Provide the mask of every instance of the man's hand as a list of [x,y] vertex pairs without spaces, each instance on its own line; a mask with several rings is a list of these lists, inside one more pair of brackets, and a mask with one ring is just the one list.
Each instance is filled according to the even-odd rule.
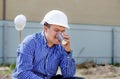
[[67,42],[64,46],[62,43],[62,45],[65,49],[66,52],[70,52],[71,51],[70,44],[70,38],[68,34],[63,33],[62,35],[66,42]]

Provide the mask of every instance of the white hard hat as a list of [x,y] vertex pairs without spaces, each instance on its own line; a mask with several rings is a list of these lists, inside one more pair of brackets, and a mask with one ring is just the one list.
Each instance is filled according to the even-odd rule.
[[43,24],[46,22],[49,24],[53,24],[62,26],[67,28],[71,28],[68,26],[68,20],[66,15],[62,12],[58,10],[53,10],[49,12],[45,15],[45,16],[42,22],[40,23]]
[[14,22],[16,30],[20,31],[24,29],[26,22],[26,17],[24,15],[20,14],[21,15],[17,15],[14,20]]

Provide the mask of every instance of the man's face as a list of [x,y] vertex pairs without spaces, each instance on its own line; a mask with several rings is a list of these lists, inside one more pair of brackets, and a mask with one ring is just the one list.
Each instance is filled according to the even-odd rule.
[[50,28],[46,27],[44,27],[45,32],[46,36],[46,37],[48,44],[59,44],[61,42],[55,37],[57,36],[59,32],[63,32],[61,33],[65,32],[65,27],[60,26],[58,25],[54,25],[50,24]]

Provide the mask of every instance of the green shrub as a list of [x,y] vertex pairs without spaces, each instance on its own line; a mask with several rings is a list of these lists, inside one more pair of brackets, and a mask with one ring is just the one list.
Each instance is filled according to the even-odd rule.
[[9,66],[11,73],[13,71],[16,65],[17,64],[12,64]]
[[115,63],[114,66],[120,67],[120,63]]

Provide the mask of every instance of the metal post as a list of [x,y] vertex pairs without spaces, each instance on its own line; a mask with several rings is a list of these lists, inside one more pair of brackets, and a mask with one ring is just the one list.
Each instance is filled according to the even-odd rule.
[[19,31],[19,43],[21,43],[22,39],[22,31]]
[[111,56],[112,65],[116,64],[115,63],[115,59],[114,61],[115,57],[115,31],[113,27],[112,30],[112,58]]
[[3,0],[3,20],[6,20],[6,0]]

